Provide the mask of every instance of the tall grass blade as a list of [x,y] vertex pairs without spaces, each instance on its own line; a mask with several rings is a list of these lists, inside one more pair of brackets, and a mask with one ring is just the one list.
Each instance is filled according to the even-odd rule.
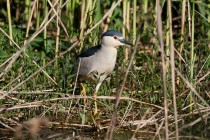
[[[194,49],[194,22],[195,18],[194,20],[195,10],[195,4],[194,0],[192,2],[192,28],[191,32],[192,30],[191,41],[191,46],[190,61],[190,77],[191,83],[193,86],[194,79],[193,81],[194,73],[194,64],[195,60]],[[192,92],[190,92],[190,105],[193,101]],[[190,108],[190,112],[192,112],[192,105]]]
[[136,41],[136,14],[137,8],[136,10],[137,4],[137,0],[133,0],[133,39],[134,37],[133,42],[134,44]]
[[[11,15],[10,4],[10,0],[7,0],[7,12],[8,16],[7,19],[8,17],[9,29],[9,35],[12,40],[13,40],[12,26],[11,19]],[[9,41],[10,45],[12,45],[12,43],[13,42]]]

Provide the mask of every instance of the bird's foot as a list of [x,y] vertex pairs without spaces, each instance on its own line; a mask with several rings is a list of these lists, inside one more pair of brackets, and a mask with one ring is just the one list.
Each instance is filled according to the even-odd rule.
[[98,112],[97,107],[94,109],[93,115],[95,116]]
[[[83,84],[81,82],[80,84],[82,88],[82,90],[80,94],[82,96],[86,96],[86,90]],[[84,97],[84,102],[86,105],[86,99]]]

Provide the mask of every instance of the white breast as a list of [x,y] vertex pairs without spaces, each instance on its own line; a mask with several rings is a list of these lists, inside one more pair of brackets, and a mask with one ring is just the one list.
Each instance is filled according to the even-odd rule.
[[117,55],[117,49],[113,47],[106,47],[102,46],[101,50],[97,52],[95,56],[93,57],[94,61],[93,66],[94,71],[97,71],[99,74],[106,73],[107,75],[111,73],[113,70],[115,66]]

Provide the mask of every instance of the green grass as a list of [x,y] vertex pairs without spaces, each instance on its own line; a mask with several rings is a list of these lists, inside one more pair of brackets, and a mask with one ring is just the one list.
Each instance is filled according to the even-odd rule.
[[[94,106],[93,93],[96,85],[92,83],[85,84],[87,91],[87,102],[85,105],[83,99],[78,97],[81,89],[79,85],[75,92],[76,97],[72,96],[74,89],[75,78],[70,74],[78,54],[90,47],[100,43],[100,36],[105,28],[118,30],[122,32],[124,28],[126,38],[130,40],[136,40],[136,35],[138,35],[138,26],[141,22],[145,25],[141,34],[141,42],[138,46],[131,68],[129,71],[118,109],[118,113],[117,126],[122,129],[136,130],[137,124],[129,123],[141,120],[149,120],[152,124],[145,124],[140,130],[154,133],[151,135],[164,137],[164,120],[164,103],[161,61],[159,39],[157,33],[157,24],[155,6],[155,2],[144,1],[124,2],[113,10],[112,16],[104,21],[91,31],[92,32],[83,38],[82,35],[95,25],[110,8],[112,4],[110,0],[100,1],[91,1],[88,8],[86,3],[75,0],[68,2],[65,6],[60,9],[60,18],[62,22],[58,24],[60,28],[58,49],[56,50],[57,21],[56,16],[51,22],[47,23],[46,29],[40,33],[28,44],[26,48],[6,71],[12,59],[8,59],[21,49],[11,43],[5,33],[9,36],[22,48],[25,40],[28,40],[39,28],[43,20],[48,14],[51,8],[48,4],[40,2],[33,14],[38,16],[33,16],[29,30],[28,37],[26,37],[26,30],[31,10],[25,7],[31,1],[14,1],[10,8],[16,10],[11,17],[5,14],[9,11],[5,8],[6,2],[1,2],[0,21],[0,75],[6,69],[5,74],[0,76],[0,109],[0,121],[4,124],[0,128],[6,128],[11,131],[17,125],[36,117],[47,117],[51,123],[50,127],[55,129],[66,126],[80,128],[79,125],[86,125],[81,128],[89,130],[92,125],[96,125],[98,130],[105,132],[109,125],[112,114],[114,110],[115,100],[115,95],[119,92],[133,51],[132,47],[128,49],[128,59],[125,59],[125,48],[120,48],[118,52],[118,57],[116,66],[110,80],[103,83],[98,94],[98,107],[100,111],[95,117],[92,113]],[[209,69],[210,65],[209,32],[210,26],[208,20],[210,16],[209,10],[209,6],[206,1],[199,2],[194,1],[196,11],[189,11],[196,16],[189,21],[186,18],[184,26],[183,48],[180,52],[181,40],[181,17],[183,5],[181,1],[172,1],[174,46],[179,54],[175,53],[175,67],[193,86],[206,103],[210,104],[209,91]],[[205,106],[202,102],[187,85],[185,81],[175,72],[177,109],[178,113],[180,136],[187,132],[191,131],[193,135],[199,133],[201,137],[208,137],[207,133],[209,121],[207,118],[209,106]],[[175,131],[173,99],[172,92],[172,81],[170,65],[168,61],[166,80],[169,114],[169,129],[171,133]],[[81,41],[76,47],[49,65],[42,71],[33,76],[9,94],[7,94],[23,81],[54,59],[58,55],[67,50],[79,37]],[[170,54],[168,35],[169,31],[167,22],[169,18],[166,13],[162,12],[163,37],[165,48],[166,54]],[[206,119],[204,126],[196,124],[192,126],[187,125],[201,118],[200,123]],[[123,12],[128,13],[130,17],[129,22],[123,22]],[[163,2],[163,11],[167,11],[167,3]],[[59,1],[59,4],[63,5],[65,1]],[[150,118],[157,113],[155,119]],[[202,132],[195,127],[198,125]],[[81,9],[85,10],[83,16]],[[185,62],[184,63],[180,57],[181,55]],[[144,12],[140,11],[144,6]],[[71,126],[76,123],[79,126]],[[157,132],[159,126],[161,132]],[[134,14],[132,8],[136,9]],[[54,14],[52,10],[50,17]],[[195,24],[190,27],[191,22]],[[20,15],[17,18],[14,14]],[[125,8],[130,6],[130,10]],[[84,21],[82,26],[80,21]],[[189,97],[193,94],[194,98]],[[130,5],[121,5],[130,3]],[[12,22],[12,26],[8,23]],[[103,129],[99,129],[100,125]]]

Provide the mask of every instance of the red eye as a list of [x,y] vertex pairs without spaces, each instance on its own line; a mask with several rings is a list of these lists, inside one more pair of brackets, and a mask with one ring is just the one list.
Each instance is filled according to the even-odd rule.
[[117,36],[112,37],[115,39],[118,39]]

